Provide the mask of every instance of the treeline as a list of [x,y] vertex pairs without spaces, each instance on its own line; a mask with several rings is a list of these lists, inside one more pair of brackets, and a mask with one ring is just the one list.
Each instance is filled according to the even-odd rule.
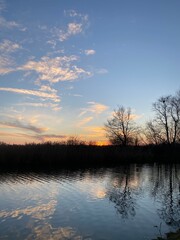
[[8,168],[6,169],[18,169],[24,168],[31,169],[35,168],[42,169],[44,168],[53,169],[65,167],[71,168],[69,167],[103,167],[136,162],[137,163],[170,162],[179,162],[180,150],[180,144],[165,146],[167,145],[158,145],[130,146],[101,146],[80,144],[78,145],[71,145],[56,143],[51,143],[49,142],[42,144],[11,145],[5,144],[0,144],[0,169]]
[[149,120],[144,127],[140,126],[136,123],[136,116],[132,114],[131,108],[125,108],[123,105],[114,110],[112,117],[108,119],[105,125],[105,129],[109,140],[113,145],[122,145],[126,146],[128,145],[149,144],[153,144],[157,145],[162,144],[172,145],[180,143],[180,90],[174,95],[169,95],[160,97],[157,101],[153,103],[152,107],[153,109],[154,115],[153,119]]
[[131,109],[121,106],[116,110],[114,110],[112,117],[106,121],[104,128],[111,145],[107,146],[97,146],[95,142],[86,142],[81,140],[77,137],[70,137],[67,141],[61,142],[50,142],[39,144],[32,143],[32,144],[19,145],[15,144],[11,145],[3,143],[0,143],[0,168],[31,168],[35,167],[40,168],[51,168],[67,166],[69,167],[94,166],[110,166],[119,164],[135,162],[138,163],[166,162],[170,163],[175,162],[180,162],[180,90],[174,95],[170,95],[161,97],[153,104],[154,118],[146,123],[145,127],[138,126],[136,122],[136,118],[132,113]]

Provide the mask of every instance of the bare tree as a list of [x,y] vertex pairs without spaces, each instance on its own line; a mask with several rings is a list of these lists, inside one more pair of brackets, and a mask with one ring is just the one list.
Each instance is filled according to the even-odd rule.
[[172,120],[172,142],[175,143],[180,141],[180,90],[179,90],[174,97],[171,98],[171,103],[170,103],[171,105],[170,112]]
[[155,111],[156,115],[156,120],[158,125],[162,127],[162,130],[164,130],[166,138],[165,138],[167,143],[170,144],[170,108],[171,96],[166,96],[158,99],[157,102],[153,103],[153,110]]
[[105,125],[105,130],[107,134],[107,136],[112,144],[119,145],[123,145],[125,146],[133,143],[134,140],[137,139],[137,128],[135,125],[131,111],[130,107],[129,109],[128,107],[127,109],[122,106],[121,106],[116,110],[114,110],[113,115],[111,119],[107,120],[107,122]]
[[84,141],[80,140],[80,138],[76,136],[71,136],[67,139],[66,144],[72,146],[81,145],[85,145],[86,143]]
[[160,128],[155,120],[150,120],[146,123],[146,127],[144,132],[146,137],[148,141],[148,143],[152,144],[156,144],[156,145],[164,142],[166,140],[164,140],[161,127]]
[[172,144],[179,142],[180,138],[180,91],[178,91],[175,96],[171,96],[171,95],[159,98],[153,105],[153,110],[154,110],[156,114],[154,122],[156,122],[156,128],[151,128],[151,134],[155,130],[157,134],[157,132],[161,133],[161,141],[163,138],[165,143]]

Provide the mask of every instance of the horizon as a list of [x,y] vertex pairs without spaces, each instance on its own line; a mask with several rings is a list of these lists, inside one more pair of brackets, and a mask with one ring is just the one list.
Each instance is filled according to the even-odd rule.
[[180,89],[180,70],[179,66],[180,58],[179,52],[180,48],[180,31],[179,27],[180,19],[179,11],[180,2],[176,0],[172,2],[164,0],[147,2],[140,0],[135,2],[131,0],[127,2],[114,0],[101,3],[94,0],[90,1],[57,1],[43,0],[27,2],[21,1],[0,0],[0,26],[1,30],[0,47],[0,130],[1,141],[12,144],[34,143],[49,141],[63,141],[72,136],[78,136],[81,140],[98,142],[99,144],[108,142],[103,129],[106,121],[118,105],[132,108],[132,113],[138,123],[142,125],[153,116],[152,105],[159,97],[166,95],[173,94]]

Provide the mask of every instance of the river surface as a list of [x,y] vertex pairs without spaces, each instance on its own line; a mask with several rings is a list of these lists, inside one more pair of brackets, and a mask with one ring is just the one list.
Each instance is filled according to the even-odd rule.
[[138,165],[135,164],[116,168],[76,170],[72,171],[65,170],[54,172],[49,172],[37,173],[33,172],[27,173],[0,173],[0,239],[11,239],[15,240],[28,239],[67,239],[74,239],[78,240],[82,239],[113,240],[150,240],[170,231],[175,231],[180,228],[180,165]]

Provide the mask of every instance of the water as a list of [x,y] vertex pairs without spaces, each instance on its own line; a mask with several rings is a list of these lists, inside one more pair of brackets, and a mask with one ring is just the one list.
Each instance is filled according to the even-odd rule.
[[163,165],[159,166],[155,165],[131,165],[110,169],[94,169],[45,173],[0,173],[0,239],[67,239],[84,239],[88,240],[93,239],[104,240],[102,239],[125,240],[149,240],[162,235],[167,232],[177,230],[180,226],[180,165],[175,165],[171,166]]

